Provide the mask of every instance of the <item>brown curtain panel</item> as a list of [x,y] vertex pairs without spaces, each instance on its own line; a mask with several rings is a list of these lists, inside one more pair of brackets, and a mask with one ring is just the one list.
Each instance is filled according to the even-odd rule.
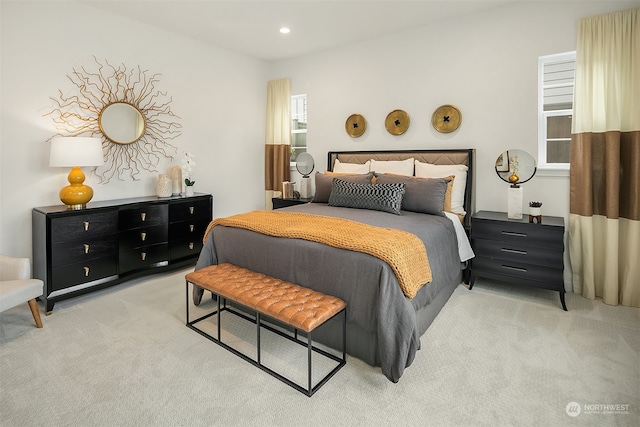
[[272,209],[271,198],[280,194],[282,190],[282,182],[290,180],[291,119],[291,79],[279,79],[268,82],[267,91],[267,106],[265,140],[265,209]]
[[573,274],[572,278],[574,291],[590,299],[601,298],[607,304],[640,307],[640,33],[637,27],[640,14],[640,9],[633,9],[582,19],[579,23],[571,155],[570,192],[569,252]]

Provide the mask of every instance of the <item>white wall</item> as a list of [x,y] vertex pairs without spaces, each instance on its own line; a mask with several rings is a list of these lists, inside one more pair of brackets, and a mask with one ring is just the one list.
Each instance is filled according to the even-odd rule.
[[[74,68],[85,67],[90,71],[96,71],[92,55],[115,64],[124,64],[129,68],[137,67],[161,74],[156,89],[168,92],[172,99],[171,107],[182,125],[182,135],[173,142],[178,154],[173,162],[164,159],[157,167],[163,173],[173,164],[179,165],[182,151],[194,152],[197,165],[194,171],[196,191],[214,193],[215,216],[223,216],[264,207],[264,106],[266,102],[266,63],[112,15],[86,5],[70,2],[28,2],[3,0],[1,4],[1,55],[0,206],[0,253],[31,257],[31,208],[38,206],[59,205],[58,192],[66,183],[67,170],[48,167],[49,145],[45,141],[57,132],[51,118],[42,116],[51,110],[53,103],[49,98],[58,92],[73,93],[75,88],[66,77]],[[102,186],[94,175],[86,182],[94,188],[94,201],[154,195],[157,173],[142,172],[139,182],[112,180]]]
[[[494,172],[494,163],[499,153],[512,148],[523,149],[537,158],[537,62],[539,56],[575,50],[578,22],[580,18],[638,6],[640,2],[579,2],[545,1],[516,3],[380,39],[278,63],[271,71],[273,77],[286,75],[292,78],[294,94],[306,93],[308,98],[308,150],[322,171],[326,168],[326,152],[334,150],[471,148],[476,148],[476,210],[507,211],[507,185]],[[524,205],[533,200],[543,202],[543,215],[563,216],[568,226],[569,198],[569,176],[547,176],[542,171],[524,186]],[[462,123],[458,131],[442,135],[431,127],[431,114],[442,104],[455,104],[462,112]],[[394,109],[403,109],[410,115],[411,123],[409,130],[401,136],[391,136],[384,127],[385,116]],[[353,139],[346,134],[344,126],[347,116],[360,112],[367,120],[367,130],[363,136]],[[565,282],[571,290],[568,254],[565,250]]]

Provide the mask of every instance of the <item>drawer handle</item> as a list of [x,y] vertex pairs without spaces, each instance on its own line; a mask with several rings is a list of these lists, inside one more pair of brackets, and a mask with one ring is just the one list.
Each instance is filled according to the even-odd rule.
[[190,250],[193,250],[194,248],[194,243],[192,242],[190,242],[189,245],[188,244]]
[[190,206],[189,209],[189,213],[192,214],[194,213],[195,208],[194,206]]
[[84,245],[84,253],[87,254],[89,253],[89,248],[90,248],[88,244],[84,244],[83,247]]
[[82,224],[84,224],[84,230],[85,232],[88,231],[89,227],[89,223],[90,222],[86,221]]
[[192,224],[189,225],[189,230],[190,232],[194,232],[195,226]]
[[89,267],[84,267],[85,277],[88,277],[89,275],[89,271],[90,271]]
[[140,214],[141,218],[141,220],[143,223],[146,219],[146,216],[147,214],[143,212],[143,213]]
[[522,272],[526,272],[528,270],[524,268],[510,266],[504,265],[500,266],[504,269],[505,269]]
[[502,252],[518,254],[525,255],[527,254],[527,251],[504,248],[500,248]]
[[141,232],[140,236],[142,241],[145,241],[146,239],[147,233],[145,232]]
[[506,231],[502,231],[501,234],[510,236],[521,237],[527,237],[527,234],[525,233],[510,232]]
[[146,260],[146,257],[147,253],[146,252],[142,252],[141,255],[141,260],[144,261]]

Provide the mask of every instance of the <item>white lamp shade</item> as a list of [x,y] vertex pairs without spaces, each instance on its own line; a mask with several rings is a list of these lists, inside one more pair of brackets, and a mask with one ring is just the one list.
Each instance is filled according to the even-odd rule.
[[98,166],[103,165],[104,161],[102,149],[102,142],[101,138],[95,137],[54,137],[51,141],[50,160],[49,164],[51,167]]

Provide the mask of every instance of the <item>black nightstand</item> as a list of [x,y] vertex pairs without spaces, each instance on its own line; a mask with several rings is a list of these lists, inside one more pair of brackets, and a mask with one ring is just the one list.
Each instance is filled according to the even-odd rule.
[[471,244],[476,255],[471,264],[470,285],[471,290],[477,277],[485,277],[517,284],[558,291],[563,309],[566,311],[563,271],[564,233],[564,219],[560,217],[542,216],[542,223],[529,223],[527,214],[521,219],[508,219],[506,213],[485,211],[479,211],[471,218]]
[[273,209],[277,209],[311,202],[312,198],[308,198],[304,199],[305,198],[295,199],[286,199],[279,197],[272,198]]

